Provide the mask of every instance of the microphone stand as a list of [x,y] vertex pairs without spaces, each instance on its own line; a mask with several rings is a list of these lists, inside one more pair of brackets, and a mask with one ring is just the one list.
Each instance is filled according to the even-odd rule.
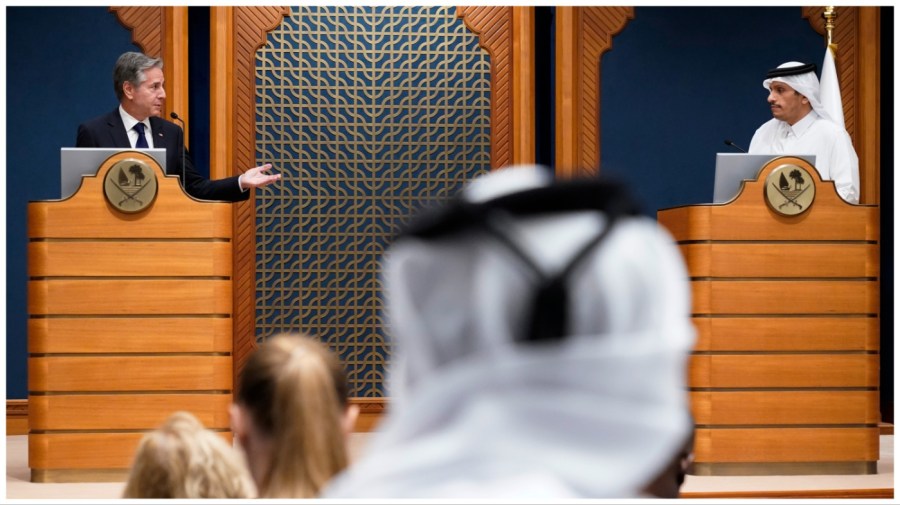
[[170,117],[175,120],[181,123],[183,135],[182,140],[182,175],[182,186],[185,192],[187,192],[186,185],[186,164],[185,145],[184,132],[186,127],[184,122],[178,115],[178,114],[173,111],[170,113]]

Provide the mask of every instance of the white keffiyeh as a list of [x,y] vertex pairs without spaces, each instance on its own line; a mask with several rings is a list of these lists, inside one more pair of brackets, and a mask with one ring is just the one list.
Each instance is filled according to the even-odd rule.
[[[800,74],[774,77],[763,80],[763,86],[766,90],[770,90],[770,86],[772,82],[783,82],[808,99],[812,107],[820,117],[829,121],[834,122],[827,110],[822,104],[820,100],[820,84],[814,70]],[[790,61],[776,67],[780,69],[803,66],[802,62]]]
[[[400,238],[387,254],[384,275],[390,326],[395,345],[389,381],[390,411],[361,459],[333,482],[325,497],[412,498],[481,498],[542,499],[635,497],[674,458],[691,429],[686,384],[686,363],[694,340],[687,273],[673,240],[652,219],[623,216],[570,279],[569,336],[554,344],[525,344],[515,341],[525,321],[534,287],[525,269],[511,252],[472,230],[433,240]],[[577,251],[608,224],[599,212],[575,212],[513,219],[514,230],[507,230],[546,273],[559,272]],[[552,184],[552,179],[541,167],[516,167],[496,171],[473,182],[463,193],[468,201],[484,201],[510,192]]]

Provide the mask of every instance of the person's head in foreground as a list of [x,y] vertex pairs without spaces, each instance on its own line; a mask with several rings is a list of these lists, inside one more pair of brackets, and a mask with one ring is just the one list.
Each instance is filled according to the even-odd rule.
[[621,498],[677,495],[678,482],[657,482],[680,458],[692,430],[686,391],[686,363],[693,341],[687,273],[674,242],[653,220],[636,215],[626,196],[614,186],[594,180],[556,184],[548,170],[534,166],[503,169],[475,180],[451,204],[417,217],[385,254],[384,280],[393,346],[390,382],[391,410],[367,448],[367,454],[333,482],[324,496],[333,497],[566,499],[570,498]]
[[211,498],[251,498],[255,496],[255,488],[242,458],[221,436],[206,429],[197,418],[187,412],[180,411],[172,414],[161,427],[145,435],[138,447],[123,494],[123,498],[165,498],[188,499]]
[[325,484],[348,464],[346,437],[352,430],[359,409],[348,404],[348,388],[343,367],[326,346],[308,336],[283,334],[263,342],[247,362],[241,374],[236,400],[231,409],[232,428],[245,454],[261,498],[315,498]]

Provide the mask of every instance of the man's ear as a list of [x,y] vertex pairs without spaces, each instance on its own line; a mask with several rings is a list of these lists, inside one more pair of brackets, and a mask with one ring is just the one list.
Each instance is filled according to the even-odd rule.
[[341,426],[345,436],[349,436],[352,433],[357,421],[360,410],[358,405],[353,404],[349,404],[345,410],[341,420]]
[[133,99],[134,95],[134,87],[132,83],[127,81],[123,83],[123,90],[124,96],[130,100]]

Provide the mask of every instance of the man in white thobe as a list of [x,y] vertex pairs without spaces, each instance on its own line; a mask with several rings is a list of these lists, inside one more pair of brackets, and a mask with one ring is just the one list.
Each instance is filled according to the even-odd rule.
[[789,61],[770,71],[762,84],[769,92],[768,101],[774,118],[765,123],[755,132],[748,152],[763,154],[812,154],[816,156],[815,166],[823,180],[833,180],[838,193],[845,201],[855,204],[859,203],[859,168],[858,159],[849,136],[845,129],[833,122],[819,100],[819,81],[815,75],[816,65]]

